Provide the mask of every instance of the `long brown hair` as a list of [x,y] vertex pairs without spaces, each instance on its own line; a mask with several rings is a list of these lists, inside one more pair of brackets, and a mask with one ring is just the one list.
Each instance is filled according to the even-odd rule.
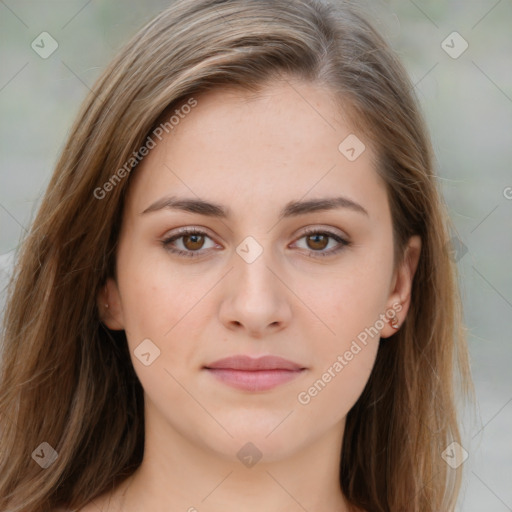
[[[362,126],[378,152],[377,170],[386,182],[394,229],[395,265],[400,264],[408,238],[416,233],[422,238],[422,251],[413,284],[411,306],[404,324],[396,334],[381,342],[373,372],[362,395],[347,416],[340,471],[340,487],[350,503],[372,512],[426,512],[453,510],[460,485],[461,469],[451,469],[440,456],[450,442],[461,442],[455,401],[458,389],[465,397],[472,391],[455,265],[446,249],[451,226],[435,177],[431,144],[410,81],[388,45],[351,3],[308,0],[178,0],[141,30],[106,69],[82,107],[29,232],[19,252],[10,284],[2,334],[3,348],[0,388],[0,510],[35,512],[47,511],[59,506],[78,508],[131,475],[142,461],[144,437],[143,391],[131,364],[124,331],[109,331],[100,321],[95,297],[108,276],[115,276],[115,255],[125,194],[141,148],[162,114],[192,95],[223,86],[236,86],[256,92],[275,77],[297,77],[328,88],[350,112],[354,126]],[[46,470],[36,463],[32,452],[47,448],[47,442],[58,456]]]

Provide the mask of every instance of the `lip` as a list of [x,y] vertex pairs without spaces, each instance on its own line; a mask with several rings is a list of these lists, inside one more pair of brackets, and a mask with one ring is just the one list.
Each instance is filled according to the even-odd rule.
[[249,371],[266,370],[290,370],[294,371],[304,369],[301,365],[292,361],[276,356],[269,355],[255,358],[247,355],[237,355],[225,358],[224,358],[204,366],[208,369],[224,369]]
[[204,366],[204,369],[225,384],[235,388],[250,391],[261,391],[268,390],[291,380],[303,373],[307,369],[295,362],[276,356],[265,356],[257,358],[243,355],[236,355],[216,361]]

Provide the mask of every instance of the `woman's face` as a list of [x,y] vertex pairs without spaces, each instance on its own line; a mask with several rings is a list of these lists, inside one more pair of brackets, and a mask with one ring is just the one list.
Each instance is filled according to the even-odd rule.
[[[109,280],[99,303],[109,302],[109,315],[103,319],[111,329],[125,329],[133,364],[145,392],[147,422],[166,438],[173,436],[233,461],[240,449],[250,442],[238,456],[261,454],[268,460],[277,460],[329,436],[338,443],[341,439],[345,417],[365,387],[376,357],[380,337],[387,337],[396,331],[390,324],[395,314],[402,324],[408,307],[410,287],[420,248],[418,237],[411,238],[409,259],[394,273],[392,223],[385,186],[375,171],[374,157],[365,133],[355,133],[334,104],[333,98],[322,88],[303,82],[275,82],[256,97],[237,90],[215,90],[196,97],[196,106],[179,110],[165,135],[148,154],[135,172],[127,195],[117,255],[117,281]],[[240,370],[236,360],[211,368],[217,360],[242,355],[252,358],[275,355],[295,363],[295,370],[280,364],[268,370]],[[179,233],[180,228],[194,229],[198,234]]]

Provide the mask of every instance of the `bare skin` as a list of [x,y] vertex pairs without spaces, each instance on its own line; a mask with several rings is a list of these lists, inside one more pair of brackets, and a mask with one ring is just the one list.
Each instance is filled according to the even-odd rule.
[[[81,512],[120,511],[257,512],[350,511],[339,485],[339,467],[345,418],[363,390],[375,362],[379,341],[397,332],[384,312],[395,311],[400,325],[404,321],[410,302],[411,284],[420,253],[421,239],[411,238],[404,263],[394,271],[391,216],[386,191],[375,169],[374,156],[364,133],[356,133],[367,149],[352,162],[337,147],[354,130],[335,107],[332,96],[314,84],[282,81],[271,84],[258,97],[236,90],[211,91],[196,98],[199,104],[149,153],[133,176],[125,207],[117,257],[117,282],[110,278],[97,300],[105,324],[112,329],[125,329],[133,364],[145,392],[145,458],[133,477],[89,503]],[[203,367],[209,363],[234,354],[277,355],[299,363],[305,369],[291,380],[266,391],[246,391],[227,386]],[[153,203],[170,195],[214,202],[229,208],[231,217],[221,218],[165,208],[143,213]],[[292,201],[305,201],[343,196],[363,207],[367,213],[346,206],[279,219],[280,210]],[[133,352],[147,338],[159,349],[161,354],[147,367]],[[356,354],[353,343],[364,329],[376,326],[380,334],[368,338]],[[184,226],[196,227],[204,236],[183,235],[166,246],[162,243]],[[250,441],[249,455],[262,458],[249,468],[236,454]],[[321,378],[325,385],[317,393],[307,391]],[[200,254],[196,257],[173,254],[169,248]],[[253,255],[259,247],[262,253],[250,263],[240,255]],[[350,241],[344,247],[327,232]],[[315,228],[317,235],[304,235],[305,227]],[[343,359],[342,370],[333,369],[340,355]]]

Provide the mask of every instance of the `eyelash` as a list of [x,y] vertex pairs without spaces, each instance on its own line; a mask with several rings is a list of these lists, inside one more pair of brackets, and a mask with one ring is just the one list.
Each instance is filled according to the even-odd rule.
[[[326,235],[340,244],[340,246],[334,249],[327,251],[319,251],[307,250],[308,256],[313,258],[318,257],[332,256],[340,252],[346,247],[350,246],[351,242],[330,231],[310,228],[303,232],[299,240],[307,236],[317,234]],[[192,258],[201,256],[201,250],[195,251],[185,251],[171,247],[171,243],[187,235],[205,235],[209,238],[212,238],[205,232],[195,228],[180,228],[177,234],[175,234],[165,239],[161,242],[165,249],[174,254]]]

